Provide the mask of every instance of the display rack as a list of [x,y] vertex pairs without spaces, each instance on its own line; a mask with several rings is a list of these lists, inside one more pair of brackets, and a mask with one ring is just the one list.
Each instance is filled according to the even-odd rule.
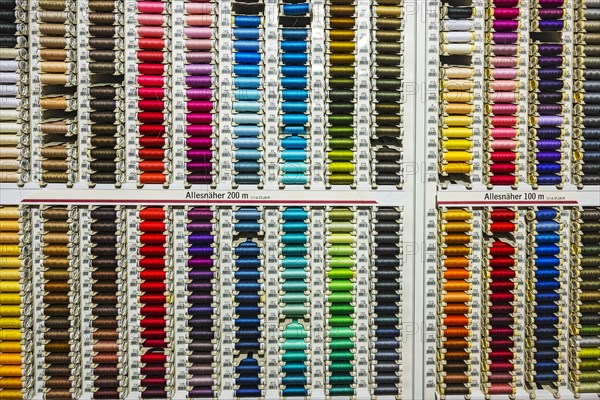
[[[85,399],[93,398],[92,273],[90,265],[91,211],[95,206],[112,205],[120,208],[121,291],[123,298],[127,357],[122,357],[125,379],[123,399],[141,399],[142,366],[140,248],[139,210],[143,205],[164,207],[170,219],[165,246],[170,269],[166,279],[167,291],[173,294],[165,319],[171,332],[167,386],[177,400],[185,399],[190,386],[188,337],[187,212],[194,205],[210,206],[214,214],[212,247],[218,256],[214,278],[214,381],[220,398],[234,399],[236,390],[236,295],[235,212],[241,207],[259,207],[262,214],[261,248],[263,297],[261,386],[265,399],[280,399],[282,390],[281,289],[281,213],[284,207],[302,207],[308,211],[307,234],[310,325],[308,387],[311,399],[327,399],[329,376],[328,345],[328,213],[332,207],[349,207],[354,213],[355,252],[353,381],[356,399],[372,398],[373,333],[370,324],[374,288],[370,265],[375,234],[372,221],[376,210],[384,206],[400,209],[401,278],[399,282],[401,331],[401,398],[462,400],[466,396],[441,393],[439,384],[442,281],[440,274],[440,210],[463,208],[472,213],[470,236],[471,353],[469,378],[470,400],[489,399],[483,379],[487,336],[485,249],[494,236],[484,229],[489,211],[507,208],[515,209],[515,287],[514,368],[514,393],[491,398],[573,399],[577,339],[572,330],[573,297],[577,296],[581,254],[574,251],[581,246],[578,215],[584,207],[600,207],[600,185],[582,185],[576,150],[581,148],[581,133],[574,132],[573,97],[576,64],[579,11],[585,8],[579,1],[565,0],[561,38],[564,44],[564,92],[560,110],[565,115],[561,140],[562,184],[553,186],[540,185],[532,176],[537,148],[530,131],[530,92],[532,45],[528,37],[538,0],[520,0],[517,77],[518,89],[516,183],[504,187],[489,184],[486,103],[491,1],[473,0],[472,29],[473,113],[469,183],[440,177],[441,148],[441,71],[442,2],[438,0],[407,0],[402,3],[402,112],[401,186],[374,185],[372,130],[374,116],[374,9],[380,5],[366,0],[356,0],[355,105],[355,185],[328,186],[327,75],[329,30],[324,0],[310,1],[309,79],[308,178],[306,185],[281,185],[280,57],[281,1],[265,0],[263,50],[264,88],[264,185],[236,185],[233,107],[235,102],[234,41],[231,0],[214,0],[215,31],[214,90],[212,184],[189,184],[186,179],[186,95],[185,0],[169,1],[170,59],[170,126],[169,171],[166,185],[139,185],[137,80],[137,1],[124,0],[124,117],[123,172],[115,185],[97,184],[90,188],[90,115],[87,0],[77,1],[77,96],[78,120],[76,181],[72,185],[42,182],[40,18],[38,0],[29,0],[29,164],[21,174],[23,185],[0,183],[0,204],[21,206],[24,259],[32,273],[21,276],[25,292],[30,285],[30,320],[21,329],[33,331],[25,340],[30,344],[23,370],[29,373],[24,398],[42,400],[46,391],[44,333],[35,326],[44,326],[43,209],[50,205],[68,205],[78,221],[70,256],[78,263],[77,313],[81,343],[72,347],[82,368],[75,375],[75,393]],[[535,256],[531,235],[536,225],[527,219],[527,214],[543,206],[558,209],[561,226],[560,343],[568,347],[561,354],[559,373],[562,380],[555,389],[533,384],[525,363],[532,358],[528,338],[535,313],[528,296],[534,291],[534,267],[526,261]],[[599,400],[596,393],[579,393],[580,400]]]

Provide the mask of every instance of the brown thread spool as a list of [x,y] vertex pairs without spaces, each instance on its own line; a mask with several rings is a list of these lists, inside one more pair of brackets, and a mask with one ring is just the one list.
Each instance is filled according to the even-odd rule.
[[402,20],[400,19],[391,19],[388,18],[384,19],[377,19],[377,29],[394,30],[400,30],[402,27]]
[[40,34],[41,33],[50,36],[65,36],[67,33],[67,28],[65,24],[64,23],[58,24],[47,23],[43,23],[39,25]]
[[117,331],[111,330],[99,330],[95,332],[94,332],[93,336],[95,340],[112,340],[117,341],[119,338],[119,334]]
[[353,18],[341,18],[335,17],[337,18],[330,18],[330,28],[347,29],[354,29],[355,25],[355,19]]
[[60,23],[64,24],[67,20],[68,17],[66,12],[62,11],[44,11],[40,13],[40,19],[42,23]]
[[54,268],[64,269],[69,267],[69,260],[64,258],[49,258],[45,260],[43,264],[45,268],[49,268],[56,269]]
[[45,61],[40,63],[41,71],[45,73],[59,73],[63,74],[67,72],[68,70],[68,64],[64,62],[49,61]]
[[103,281],[107,280],[110,281],[114,281],[118,279],[119,273],[115,270],[102,270],[96,269],[96,270],[92,272],[92,279],[99,281]]
[[90,154],[93,158],[98,159],[114,159],[116,155],[116,153],[114,149],[108,149],[99,148],[95,149],[91,149]]
[[[97,147],[108,148],[112,148],[116,147],[118,143],[118,139],[114,137],[109,137],[97,136],[92,138],[91,143],[93,146]],[[100,134],[100,133],[96,131],[92,128],[92,132],[96,134]]]
[[92,347],[94,352],[112,352],[116,353],[120,350],[119,346],[116,342],[112,341],[97,341]]
[[[91,43],[93,39],[95,41],[100,40],[106,40],[109,44],[111,41],[114,46],[115,42],[114,38],[116,34],[116,28],[118,27],[108,24],[104,25],[94,25],[89,27],[89,33],[96,38],[90,38],[90,47],[99,48]],[[98,15],[103,15],[102,13]],[[110,16],[110,14],[107,15]]]
[[[102,171],[107,172],[114,171],[116,168],[116,162],[104,162],[94,161],[90,163],[91,167],[92,170],[97,171]],[[116,151],[115,154],[110,157],[111,159],[115,159],[116,157]]]
[[387,6],[379,5],[375,7],[375,12],[377,17],[382,17],[401,18],[402,16],[402,9],[401,7],[393,6]]
[[96,99],[90,101],[90,107],[95,110],[97,111],[102,110],[107,111],[111,111],[114,118],[114,111],[117,105],[117,101],[116,100],[108,99]]
[[0,182],[7,183],[17,183],[19,180],[19,174],[16,172],[9,172],[3,171],[1,172],[0,173]]
[[[55,122],[51,123],[45,123],[41,124],[41,130],[43,134],[58,134],[65,135],[69,133],[70,129],[70,125],[66,123],[62,122]],[[61,158],[66,158],[68,156],[66,146],[45,146],[42,150],[42,154],[44,157],[44,150],[53,149],[58,150],[59,147],[64,151],[64,156],[61,156]]]
[[62,232],[66,232],[68,231],[70,227],[68,223],[64,221],[47,221],[44,225],[45,229],[50,230],[48,231]]
[[50,110],[67,110],[69,107],[69,101],[66,97],[62,96],[58,96],[56,97],[49,97],[41,99],[40,104],[43,109]]
[[60,330],[51,330],[44,333],[44,338],[45,340],[56,341],[67,341],[70,339],[70,335],[68,331]]
[[66,172],[68,169],[68,164],[64,161],[63,161],[46,160],[42,162],[42,169],[48,171],[61,171]]
[[114,63],[116,59],[116,52],[113,50],[90,50],[89,55],[90,59],[96,61],[94,62],[99,62],[103,61],[112,62]]
[[[40,77],[40,81],[42,84],[49,85],[62,85],[66,86],[69,82],[68,75],[60,74],[41,74]],[[67,108],[65,104],[63,110]]]
[[69,242],[69,236],[64,233],[60,233],[53,232],[49,233],[45,233],[43,237],[44,243],[61,244],[68,244]]
[[66,9],[66,5],[67,5],[66,1],[44,0],[40,0],[39,3],[39,7],[45,10],[60,11],[62,11]]
[[120,373],[119,369],[115,366],[100,365],[94,369],[96,376],[117,375]]
[[67,50],[53,49],[42,49],[40,53],[41,58],[48,61],[63,61],[67,59],[68,55]]
[[[51,304],[65,304],[69,302],[69,296],[66,294],[47,294],[43,296],[44,303]],[[45,276],[47,278],[46,273]]]
[[42,157],[50,159],[64,159],[68,158],[68,150],[66,145],[56,145],[52,146],[47,146],[43,147],[41,151]]
[[350,41],[354,40],[355,36],[355,32],[350,30],[330,30],[329,32],[329,36],[330,40],[341,41]]
[[45,316],[62,317],[67,318],[70,316],[70,312],[69,308],[63,305],[64,306],[58,306],[48,305],[50,306],[45,306],[44,313]]
[[67,39],[68,38],[60,37],[45,36],[39,38],[40,45],[46,48],[57,49],[66,49],[68,44]]
[[[108,37],[94,37],[89,39],[89,46],[95,49],[106,50],[112,50],[117,46],[117,42],[114,38]],[[103,29],[104,34],[110,34],[114,36],[115,32],[111,32]]]
[[97,318],[92,322],[92,326],[95,328],[102,329],[115,329],[119,326],[118,325],[117,321],[113,318],[108,319],[106,318]]
[[331,15],[335,15],[336,17],[341,16],[352,16],[356,15],[356,7],[352,6],[342,5],[333,5],[329,7],[330,16]]
[[[49,354],[45,356],[45,361],[50,364],[56,364],[60,365],[61,364],[65,365],[64,364],[68,365],[71,361],[69,356],[65,354],[59,354]],[[65,322],[64,318],[59,319],[63,322]],[[47,323],[48,321],[49,320],[44,321]],[[66,322],[69,323],[68,319]]]
[[[115,280],[111,282],[101,281],[94,283],[94,291],[98,291],[98,304],[112,304],[109,300],[114,301],[116,298],[116,294],[118,291],[118,285]],[[106,294],[101,294],[102,291]]]
[[108,99],[113,99],[116,97],[117,93],[117,88],[112,86],[96,86],[90,88],[90,96],[97,98]]
[[[59,281],[50,281],[45,283],[44,288],[46,291],[51,292],[59,292],[66,293],[70,291],[70,284]],[[67,308],[66,306],[62,305],[58,308],[62,307],[63,308]]]
[[[114,11],[116,11],[115,7],[115,3],[111,1],[89,1],[88,6],[89,7],[91,11],[98,12],[105,12],[114,13]],[[93,15],[97,13],[92,13],[89,15]]]
[[[67,208],[61,207],[54,207],[52,208],[48,208],[42,211],[42,218],[50,220],[54,219],[66,221],[69,217],[69,211]],[[54,228],[47,228],[50,230],[54,230]],[[43,226],[46,227],[46,225]]]
[[70,252],[68,247],[63,245],[55,245],[52,244],[44,246],[43,250],[43,254],[47,256],[69,256]]
[[[99,284],[95,282],[94,286],[94,290],[98,292],[93,299],[95,304],[116,304],[117,300],[116,294],[109,294],[104,292],[111,291],[116,293],[118,288],[118,287],[115,283],[111,283],[114,287],[105,288],[101,288]],[[108,283],[104,285],[109,285]],[[102,294],[99,293],[102,292]]]
[[97,316],[110,317],[114,317],[115,319],[118,314],[118,311],[116,307],[109,305],[96,305],[92,310],[92,315]]

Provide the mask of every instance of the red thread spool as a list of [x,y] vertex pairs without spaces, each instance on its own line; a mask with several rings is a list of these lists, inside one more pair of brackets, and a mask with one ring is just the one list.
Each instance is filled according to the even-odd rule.
[[506,221],[501,221],[497,222],[493,222],[490,224],[490,228],[491,232],[496,233],[507,233],[516,231],[516,224]]
[[507,221],[514,220],[516,217],[516,212],[512,210],[505,208],[496,208],[491,211],[490,216],[491,218],[494,222],[499,221]]
[[166,216],[165,210],[162,209],[164,208],[158,207],[147,207],[140,211],[139,215],[140,219],[147,220],[151,219],[156,220],[164,220]]
[[[161,282],[150,281],[146,282],[142,282],[140,286],[140,287],[143,292],[164,293],[166,290],[166,286],[164,282]],[[164,298],[163,301],[164,303]]]
[[146,147],[160,148],[161,149],[164,147],[165,143],[165,139],[162,137],[141,137],[139,141],[140,145]]
[[140,326],[146,328],[144,327],[157,328],[165,328],[166,326],[166,320],[162,317],[143,317],[140,322]]
[[141,337],[144,339],[165,339],[166,337],[166,333],[164,329],[160,329],[146,328],[141,333]]
[[161,281],[165,279],[166,277],[166,273],[164,270],[160,269],[161,270],[153,269],[144,269],[140,274],[140,278],[145,281]]
[[139,100],[138,103],[138,107],[140,110],[147,111],[160,111],[164,110],[165,106],[165,104],[163,100],[151,100],[147,99],[149,100]]
[[145,233],[141,235],[140,240],[142,243],[149,244],[161,244],[161,245],[166,243],[166,238],[164,234],[158,233]]
[[167,345],[165,341],[164,340],[156,339],[149,339],[144,341],[144,345],[145,347],[156,348],[167,348]]
[[158,172],[163,171],[165,166],[164,162],[160,161],[156,161],[152,160],[154,161],[141,161],[139,164],[139,169],[142,171],[151,171]]
[[157,316],[164,317],[166,314],[166,308],[165,306],[157,305],[146,305],[142,307],[140,311],[142,315],[149,316]]
[[141,358],[141,362],[143,363],[156,364],[164,364],[167,360],[166,355],[161,353],[148,352],[148,353],[142,355]]
[[165,89],[163,88],[145,87],[141,87],[139,88],[138,89],[138,96],[143,98],[150,99],[155,99],[162,100],[165,96]]
[[150,293],[146,293],[141,296],[140,297],[140,302],[144,304],[164,304],[166,299],[164,295],[165,294]]
[[143,63],[160,63],[164,62],[165,55],[163,52],[159,51],[141,51],[137,53],[138,62]]

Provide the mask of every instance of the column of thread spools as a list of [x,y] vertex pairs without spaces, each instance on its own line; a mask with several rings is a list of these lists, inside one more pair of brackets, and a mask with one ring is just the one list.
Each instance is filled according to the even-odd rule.
[[534,186],[551,186],[562,187],[565,179],[562,165],[563,159],[563,139],[565,132],[566,117],[564,107],[564,92],[567,88],[565,78],[568,72],[565,67],[566,45],[563,41],[563,32],[566,28],[565,19],[565,2],[561,0],[535,0],[530,3],[530,52],[530,69],[529,118],[528,177],[529,183]]
[[574,2],[574,17],[573,21],[574,41],[573,76],[573,159],[573,181],[580,187],[600,184],[600,167],[597,163],[600,159],[600,121],[598,117],[600,113],[599,107],[600,101],[600,63],[598,59],[598,45],[600,41],[600,5],[592,2],[582,0]]
[[453,182],[462,182],[469,185],[472,181],[473,139],[474,133],[473,126],[475,109],[474,104],[475,72],[473,62],[473,56],[475,49],[475,27],[474,23],[475,9],[472,5],[457,6],[452,3],[441,2],[440,69],[440,102],[439,109],[440,115],[439,128],[440,152],[439,167],[440,181],[444,183]]
[[309,105],[309,80],[310,66],[309,55],[311,16],[310,3],[285,0],[280,5],[279,25],[280,29],[280,83],[281,87],[280,96],[281,102],[279,159],[281,163],[279,167],[279,184],[284,185],[306,185],[309,181],[310,173],[310,163],[308,135],[310,131]]
[[137,164],[138,172],[137,181],[138,185],[168,185],[172,169],[170,152],[171,142],[170,98],[171,94],[170,65],[171,61],[170,46],[171,37],[170,24],[171,7],[169,2],[159,0],[137,1],[136,51],[137,61],[136,69],[137,93]]
[[77,207],[68,206],[66,207],[44,207],[41,212],[42,220],[42,270],[43,304],[41,313],[43,324],[43,343],[36,343],[36,346],[43,346],[44,378],[41,389],[45,399],[77,399],[81,395],[80,334],[80,302],[73,299],[78,298],[80,290],[79,244],[78,240],[79,222]]
[[600,272],[598,268],[600,260],[600,209],[595,207],[581,207],[571,210],[571,258],[569,278],[570,305],[568,362],[569,368],[568,384],[571,391],[577,395],[592,394],[600,393],[600,327],[598,323],[600,319],[600,293],[598,289],[600,285]]
[[326,144],[327,148],[326,171],[326,181],[328,186],[337,185],[348,185],[353,186],[355,182],[355,161],[354,152],[356,145],[355,121],[356,117],[355,103],[356,99],[355,74],[357,64],[356,59],[356,3],[352,1],[339,3],[335,1],[327,1],[325,9],[326,17],[326,57],[325,62],[326,84]]
[[527,211],[528,229],[527,285],[528,299],[526,310],[526,352],[525,381],[526,389],[532,392],[540,388],[557,394],[560,384],[564,381],[562,360],[564,356],[561,351],[566,344],[562,339],[564,335],[561,312],[563,305],[562,293],[567,289],[563,287],[563,253],[562,244],[564,232],[559,209],[555,208],[538,208]]
[[2,243],[0,247],[0,275],[1,279],[0,316],[2,322],[0,326],[0,336],[2,340],[2,346],[0,350],[0,358],[2,362],[0,368],[0,396],[9,399],[19,399],[26,398],[24,394],[33,392],[33,353],[27,350],[33,348],[33,323],[32,306],[33,296],[30,290],[32,284],[31,279],[31,222],[28,209],[16,206],[0,207],[0,239]]
[[263,109],[265,104],[264,65],[264,3],[260,2],[236,0],[232,5],[233,25],[233,78],[234,100],[232,107],[233,135],[234,185],[248,185],[261,186],[264,182],[264,115]]
[[139,273],[139,297],[138,301],[141,339],[139,353],[141,357],[139,389],[142,399],[163,399],[171,396],[173,386],[172,379],[173,326],[171,321],[170,306],[173,290],[171,286],[172,261],[170,237],[172,231],[170,209],[166,207],[147,207],[139,209],[138,218],[139,255],[137,265]]
[[187,350],[188,387],[189,389],[188,398],[214,398],[219,389],[216,379],[218,362],[216,351],[219,345],[214,342],[221,339],[218,335],[217,316],[215,312],[218,287],[217,262],[215,228],[216,221],[214,209],[206,207],[197,207],[188,209],[186,222],[187,240],[188,245],[187,252],[187,303],[188,307],[186,324],[188,337]]
[[235,351],[234,356],[235,378],[235,397],[242,398],[260,398],[264,396],[264,384],[263,380],[264,368],[264,302],[264,243],[263,212],[262,208],[248,207],[243,207],[234,209],[234,283],[235,287],[234,306],[234,318],[235,328],[234,335]]
[[28,19],[28,2],[14,0],[3,3],[0,9],[0,21],[3,27],[0,37],[0,71],[2,75],[0,82],[0,110],[2,114],[0,121],[0,182],[8,182],[21,184],[29,178],[29,112],[29,45],[27,36],[29,32]]
[[488,1],[486,13],[486,37],[490,42],[486,44],[486,55],[485,59],[486,77],[489,81],[485,89],[486,109],[486,116],[484,121],[485,171],[484,181],[489,187],[496,186],[516,186],[518,182],[519,111],[520,107],[519,88],[519,63],[524,61],[519,58],[520,29],[520,5],[518,0],[502,0],[500,1]]
[[468,208],[448,208],[439,211],[438,221],[438,251],[439,257],[437,290],[438,294],[438,314],[437,327],[438,331],[437,348],[438,392],[444,399],[448,396],[461,396],[468,398],[471,393],[472,381],[471,377],[472,367],[470,361],[471,338],[472,304],[472,250],[473,211]]
[[123,207],[103,206],[90,208],[90,246],[88,255],[90,260],[91,278],[91,325],[92,351],[90,355],[93,363],[92,399],[122,399],[128,383],[128,366],[127,318],[127,305],[125,301],[126,285],[126,277],[125,258],[120,256],[124,250],[125,222]]
[[42,137],[41,150],[41,185],[52,183],[59,183],[71,186],[76,181],[78,168],[77,85],[77,7],[74,1],[57,2],[49,0],[41,0],[38,4],[37,17],[39,33],[39,46],[36,50],[39,61],[39,81],[41,118],[39,128]]
[[327,363],[326,372],[326,396],[353,396],[356,392],[355,372],[356,356],[356,323],[355,319],[356,277],[355,242],[354,234],[355,208],[327,208],[326,219],[326,297],[326,359]]
[[310,358],[311,309],[309,296],[311,291],[309,269],[309,233],[310,211],[300,207],[281,208],[279,230],[281,237],[281,244],[279,248],[279,293],[280,321],[279,325],[280,335],[279,341],[281,358],[281,385],[280,395],[284,397],[309,396]]
[[218,96],[217,53],[218,49],[217,12],[216,2],[208,0],[185,1],[185,21],[186,25],[185,54],[185,62],[186,128],[186,179],[188,184],[213,184],[217,165],[216,116],[218,106],[217,100]]
[[371,69],[372,96],[371,100],[374,113],[371,130],[372,183],[375,187],[380,186],[393,186],[400,187],[402,183],[402,165],[403,113],[404,103],[402,86],[404,51],[403,41],[404,37],[403,24],[404,19],[403,4],[401,0],[381,0],[371,6],[372,38],[371,48],[374,63]]
[[370,311],[372,321],[370,337],[371,387],[371,396],[401,396],[403,376],[405,370],[402,365],[402,314],[403,304],[401,267],[402,269],[402,213],[399,208],[391,207],[382,207],[371,211],[371,262],[372,268],[370,274],[371,285],[370,300],[371,304]]
[[518,227],[517,222],[519,218],[518,210],[511,208],[493,208],[489,207],[484,212],[483,232],[484,230],[482,261],[484,266],[483,273],[482,304],[482,331],[481,384],[483,392],[486,396],[503,395],[512,396],[516,394],[516,384],[518,368],[517,363],[518,333],[517,329],[519,321],[517,310],[517,260],[517,245],[514,237]]
[[89,64],[90,86],[88,91],[89,97],[89,119],[90,123],[89,154],[90,185],[105,184],[120,185],[124,179],[124,161],[125,143],[124,130],[125,114],[124,99],[125,95],[124,80],[124,21],[123,10],[118,3],[108,3],[102,0],[88,0],[89,22]]

